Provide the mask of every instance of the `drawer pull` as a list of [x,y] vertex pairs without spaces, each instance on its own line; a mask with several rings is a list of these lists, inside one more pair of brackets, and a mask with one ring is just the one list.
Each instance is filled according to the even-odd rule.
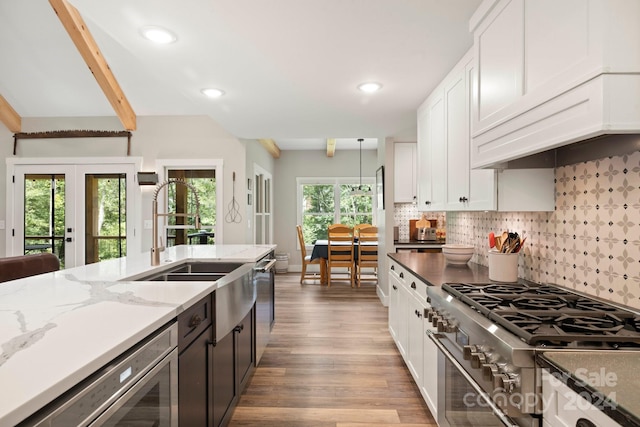
[[194,328],[198,326],[202,323],[202,319],[198,314],[194,314],[191,318],[188,325],[190,328]]

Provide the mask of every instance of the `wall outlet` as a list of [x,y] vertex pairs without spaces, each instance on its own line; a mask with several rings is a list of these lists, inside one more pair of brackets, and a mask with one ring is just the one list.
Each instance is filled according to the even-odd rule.
[[152,229],[153,223],[152,225],[152,220],[144,220],[144,229]]

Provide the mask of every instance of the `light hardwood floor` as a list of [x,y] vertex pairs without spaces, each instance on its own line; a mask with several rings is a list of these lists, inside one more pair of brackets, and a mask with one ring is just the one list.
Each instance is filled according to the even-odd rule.
[[388,331],[387,308],[382,305],[375,291],[375,284],[364,284],[359,288],[351,288],[347,282],[320,287],[319,283],[299,285],[299,273],[276,274],[276,323],[261,362],[241,397],[229,426],[254,426],[355,427],[374,426],[435,427],[436,423],[427,408]]

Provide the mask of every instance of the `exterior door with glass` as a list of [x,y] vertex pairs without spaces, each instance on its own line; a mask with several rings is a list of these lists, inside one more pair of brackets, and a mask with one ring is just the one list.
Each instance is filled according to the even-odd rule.
[[51,252],[59,256],[63,269],[127,255],[127,245],[137,241],[134,225],[133,216],[136,193],[134,180],[135,164],[15,164],[12,170],[8,200],[13,208],[8,211],[10,230],[7,234],[7,254],[13,256],[43,252]]

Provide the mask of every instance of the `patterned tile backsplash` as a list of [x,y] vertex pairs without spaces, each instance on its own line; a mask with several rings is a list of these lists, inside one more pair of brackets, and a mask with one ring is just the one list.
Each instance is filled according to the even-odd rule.
[[[417,210],[417,205],[412,203],[399,203],[394,205],[394,225],[399,227],[399,240],[409,240],[409,219],[421,219],[421,213]],[[444,221],[444,212],[428,212],[425,216],[429,219],[436,219],[440,218]]]
[[613,301],[640,310],[640,151],[629,155],[611,157],[557,168],[555,172],[556,207],[554,212],[447,212],[447,242],[473,244],[476,248],[472,261],[488,266],[488,233],[508,230],[526,235],[527,240],[519,258],[519,277],[536,282],[553,283]]

